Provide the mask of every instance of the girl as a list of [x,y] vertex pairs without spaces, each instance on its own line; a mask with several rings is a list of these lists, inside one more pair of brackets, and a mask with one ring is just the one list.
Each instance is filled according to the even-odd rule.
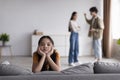
[[68,63],[69,61],[69,66],[75,66],[74,62],[75,63],[79,63],[78,60],[79,46],[79,40],[78,42],[79,38],[79,33],[78,35],[80,28],[78,25],[77,20],[77,12],[73,12],[71,16],[71,18],[69,24],[69,32],[71,32],[70,39],[70,45],[69,54],[69,58]]
[[42,37],[41,37],[38,43],[38,47],[37,51],[33,54],[33,61],[32,70],[34,73],[42,71],[60,71],[60,58],[59,54],[54,48],[54,43],[52,39],[50,39],[52,38],[48,36],[44,36]]

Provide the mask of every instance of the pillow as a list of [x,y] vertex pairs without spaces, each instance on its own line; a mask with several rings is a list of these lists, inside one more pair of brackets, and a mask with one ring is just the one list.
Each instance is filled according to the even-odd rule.
[[29,74],[33,74],[30,70],[26,69],[23,68],[15,65],[10,64],[8,65],[4,64],[0,64],[0,76],[5,76],[18,75],[22,75]]
[[80,65],[70,68],[66,69],[62,71],[61,72],[65,74],[93,74],[94,73],[93,68],[93,64],[91,63],[88,63]]
[[95,63],[94,64],[94,73],[120,73],[120,63],[113,63],[101,62],[97,62]]

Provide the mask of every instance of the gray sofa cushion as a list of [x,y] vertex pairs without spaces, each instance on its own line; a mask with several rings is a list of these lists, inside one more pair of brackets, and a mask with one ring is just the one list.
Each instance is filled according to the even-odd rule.
[[66,69],[62,71],[61,72],[65,74],[93,74],[94,73],[93,68],[93,64],[89,63],[84,64],[80,65],[70,68]]
[[22,76],[24,75],[16,76],[11,76],[13,77],[9,76],[4,76],[0,77],[0,80],[120,80],[120,74],[81,74],[79,75],[28,75]]
[[53,71],[41,71],[43,72],[36,73],[34,74],[39,75],[39,74],[42,75],[62,75],[62,73],[61,72]]
[[108,73],[106,74],[113,73],[120,73],[120,63],[111,63],[101,62],[98,62],[94,63],[94,73]]
[[22,75],[29,74],[33,74],[30,70],[26,69],[23,68],[15,65],[10,64],[8,65],[4,64],[0,64],[0,76],[5,76],[18,75]]

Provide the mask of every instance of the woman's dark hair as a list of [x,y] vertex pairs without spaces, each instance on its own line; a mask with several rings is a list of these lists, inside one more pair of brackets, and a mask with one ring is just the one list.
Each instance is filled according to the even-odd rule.
[[54,42],[51,37],[46,35],[47,36],[43,36],[39,39],[38,43],[38,47],[39,46],[43,39],[46,38],[50,40],[53,45],[54,45]]
[[74,11],[71,16],[70,20],[73,20],[73,18],[77,13],[78,12]]
[[95,7],[91,7],[89,11],[92,12],[98,13],[98,9]]

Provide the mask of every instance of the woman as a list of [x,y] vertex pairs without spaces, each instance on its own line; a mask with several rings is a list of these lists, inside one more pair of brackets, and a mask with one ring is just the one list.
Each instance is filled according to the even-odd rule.
[[42,37],[41,37],[38,43],[38,47],[37,51],[33,54],[33,61],[32,70],[34,73],[44,71],[60,71],[60,58],[59,54],[54,48],[54,43],[52,39],[50,39],[52,38],[48,36],[44,36]]
[[77,20],[77,12],[73,12],[70,19],[69,26],[69,32],[71,32],[70,39],[70,43],[69,56],[69,61],[68,59],[69,63],[69,66],[75,66],[76,63],[79,63],[78,60],[79,46],[79,33],[78,35],[80,28],[78,25]]

